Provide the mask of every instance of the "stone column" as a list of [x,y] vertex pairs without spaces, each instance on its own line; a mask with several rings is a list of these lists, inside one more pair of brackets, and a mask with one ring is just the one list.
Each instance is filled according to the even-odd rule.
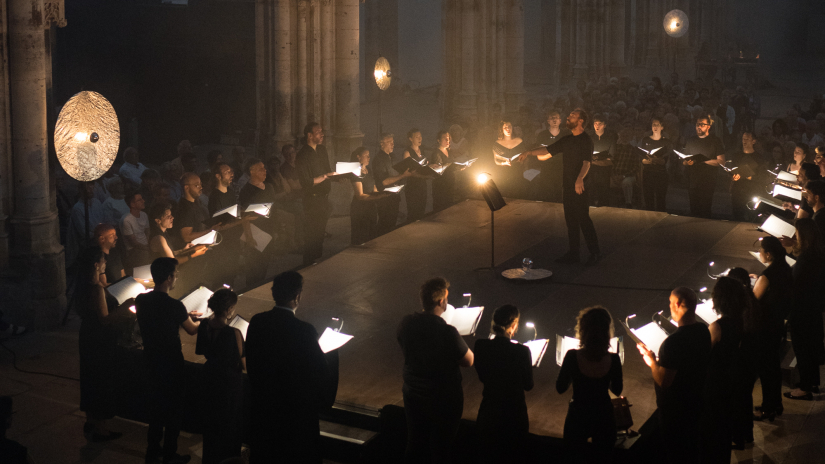
[[307,124],[308,90],[308,53],[309,43],[308,30],[309,0],[298,0],[297,39],[298,44],[297,59],[297,76],[296,99],[297,111],[296,113],[298,129],[302,131],[305,124]]
[[646,58],[646,67],[653,69],[661,67],[661,60],[663,56],[660,48],[663,44],[659,43],[663,40],[663,23],[665,11],[663,12],[659,2],[656,0],[647,0],[648,26],[648,44]]
[[475,29],[475,9],[476,5],[474,0],[464,0],[462,4],[461,19],[462,24],[461,39],[461,64],[460,68],[461,82],[461,89],[459,95],[459,100],[458,109],[462,115],[469,116],[475,113],[476,109],[476,93],[474,85],[474,65],[475,43],[474,35]]
[[522,0],[508,0],[507,41],[506,81],[507,85],[505,112],[509,114],[518,114],[525,95],[524,82],[524,13]]
[[9,83],[12,119],[15,125],[12,134],[12,156],[14,187],[14,208],[11,222],[13,247],[10,258],[11,265],[26,277],[31,304],[25,309],[28,322],[34,327],[39,329],[57,326],[60,322],[65,306],[65,265],[63,248],[60,244],[57,213],[54,199],[49,192],[51,182],[48,165],[48,142],[46,110],[46,75],[43,0],[9,0],[7,4],[9,28]]
[[272,134],[273,115],[272,80],[271,76],[272,68],[271,64],[272,56],[271,50],[272,16],[272,3],[268,0],[257,0],[255,5],[256,47],[256,117],[257,121],[256,128],[257,133],[256,156],[263,156],[265,149],[269,145]]
[[335,38],[335,32],[333,16],[334,12],[334,5],[332,0],[321,0],[321,20],[322,34],[321,38],[322,56],[321,72],[322,78],[322,106],[321,110],[322,114],[320,122],[325,129],[325,133],[327,137],[334,137],[334,129],[332,125],[333,118],[334,96],[335,46],[334,42]]
[[574,15],[575,31],[575,39],[576,43],[574,49],[575,57],[572,61],[575,63],[573,67],[573,77],[577,79],[586,77],[587,73],[587,43],[588,45],[587,35],[588,31],[587,26],[587,0],[574,0],[576,10]]
[[364,136],[360,129],[359,51],[359,0],[336,0],[335,18],[336,22],[336,97],[335,158],[339,160],[347,160],[350,153],[361,144]]
[[[9,102],[8,87],[9,83],[8,66],[8,47],[7,38],[1,42],[2,46],[0,53],[0,268],[4,268],[8,265],[10,248],[10,230],[8,220],[12,214],[13,206],[12,157],[8,112],[9,108]],[[0,33],[4,39],[8,37],[8,23],[0,20]],[[0,6],[0,17],[7,18],[5,1]]]
[[274,10],[273,32],[272,36],[273,42],[273,63],[272,67],[275,81],[272,85],[274,86],[274,96],[272,105],[275,122],[275,140],[278,151],[283,145],[294,143],[294,138],[292,114],[293,110],[292,93],[292,64],[291,51],[292,47],[290,21],[291,14],[290,7],[290,0],[275,0]]
[[611,8],[612,16],[608,19],[610,26],[610,35],[608,39],[611,51],[610,72],[611,76],[615,77],[619,77],[624,74],[625,66],[625,18],[626,14],[625,5],[625,0],[611,0]]

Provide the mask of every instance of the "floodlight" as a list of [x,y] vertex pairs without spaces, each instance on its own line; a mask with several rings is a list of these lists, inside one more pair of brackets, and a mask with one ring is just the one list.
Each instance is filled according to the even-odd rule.
[[68,175],[79,181],[94,181],[107,172],[112,165],[118,152],[120,137],[118,118],[110,102],[97,92],[83,91],[73,96],[63,107],[59,114],[55,129],[54,138],[55,148],[59,162]]
[[669,36],[676,38],[682,37],[687,33],[689,25],[688,15],[681,10],[675,9],[666,14],[664,18],[663,25],[666,32]]

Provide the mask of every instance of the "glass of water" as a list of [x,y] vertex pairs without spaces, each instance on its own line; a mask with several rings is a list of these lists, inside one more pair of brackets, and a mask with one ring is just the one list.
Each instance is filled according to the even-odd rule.
[[522,262],[522,268],[525,273],[527,273],[531,270],[533,263],[533,261],[529,258],[524,258]]

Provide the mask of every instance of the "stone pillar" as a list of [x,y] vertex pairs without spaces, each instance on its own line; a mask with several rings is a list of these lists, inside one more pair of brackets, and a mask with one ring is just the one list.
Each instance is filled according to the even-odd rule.
[[273,116],[272,112],[273,100],[272,96],[271,63],[272,55],[270,47],[271,16],[271,4],[265,0],[257,0],[255,5],[256,69],[256,131],[257,135],[256,146],[257,151],[256,156],[263,156],[265,148],[269,145],[272,130]]
[[278,151],[283,145],[294,143],[295,133],[293,129],[293,123],[292,114],[293,110],[292,93],[292,61],[291,54],[292,46],[290,20],[291,16],[290,0],[275,0],[272,42],[273,55],[272,66],[275,83],[270,84],[274,87],[274,96],[272,105],[275,123],[275,140]]
[[522,0],[508,0],[507,40],[507,48],[506,75],[507,87],[505,112],[509,114],[518,114],[525,95],[524,82],[524,13]]
[[50,180],[48,164],[48,142],[46,110],[46,74],[43,0],[9,0],[7,4],[9,28],[9,85],[11,105],[11,116],[14,123],[12,134],[12,158],[14,186],[14,207],[11,222],[13,247],[9,262],[28,279],[31,305],[27,310],[27,323],[38,329],[54,327],[60,323],[66,303],[65,294],[65,265],[63,248],[60,244],[57,211],[54,198],[50,194]]
[[459,70],[461,77],[461,89],[459,95],[459,100],[458,109],[462,115],[469,116],[475,113],[476,109],[476,93],[474,85],[474,65],[475,43],[474,35],[475,29],[475,12],[476,6],[474,0],[464,0],[462,3],[461,20],[461,65]]
[[625,66],[625,4],[625,0],[612,0],[611,10],[612,14],[608,20],[610,25],[610,35],[608,39],[611,52],[610,71],[611,76],[615,77],[619,77],[624,74]]
[[576,43],[574,49],[575,57],[572,61],[575,63],[573,67],[573,77],[577,79],[582,78],[586,78],[587,74],[587,49],[588,41],[587,37],[588,33],[587,26],[587,0],[575,0],[575,13],[574,17],[575,29],[575,39]]
[[[9,108],[9,102],[8,87],[9,83],[8,66],[8,23],[0,20],[0,29],[2,49],[0,53],[0,268],[4,268],[8,265],[10,248],[10,234],[9,219],[12,214],[13,206],[12,157],[8,112]],[[4,1],[0,6],[0,17],[6,18],[6,6]]]
[[309,41],[307,27],[309,11],[309,0],[298,0],[297,36],[298,47],[297,54],[297,84],[296,88],[297,122],[298,130],[302,131],[305,124],[310,121],[307,121],[308,75],[308,53]]
[[336,104],[335,145],[336,159],[348,161],[349,154],[356,148],[361,145],[364,135],[360,129],[359,48],[359,0],[336,0],[335,18],[336,22]]
[[332,0],[321,0],[321,31],[322,61],[321,65],[322,87],[322,101],[321,110],[322,114],[320,122],[325,129],[325,134],[327,137],[334,138],[333,115],[334,101],[335,43],[335,30],[333,17],[334,11],[334,5]]

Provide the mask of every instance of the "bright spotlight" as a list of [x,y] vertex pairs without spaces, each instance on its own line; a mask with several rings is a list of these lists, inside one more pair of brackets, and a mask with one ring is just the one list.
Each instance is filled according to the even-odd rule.
[[703,293],[707,291],[707,287],[703,287],[698,290],[700,291],[698,292]]
[[85,132],[78,132],[74,135],[74,139],[78,142],[84,142],[88,139],[88,134]]
[[481,174],[478,174],[476,179],[479,184],[483,184],[487,182],[490,178],[488,174],[484,173],[479,173]]
[[527,322],[526,321],[525,326],[529,328],[533,328],[535,327],[533,322]]

